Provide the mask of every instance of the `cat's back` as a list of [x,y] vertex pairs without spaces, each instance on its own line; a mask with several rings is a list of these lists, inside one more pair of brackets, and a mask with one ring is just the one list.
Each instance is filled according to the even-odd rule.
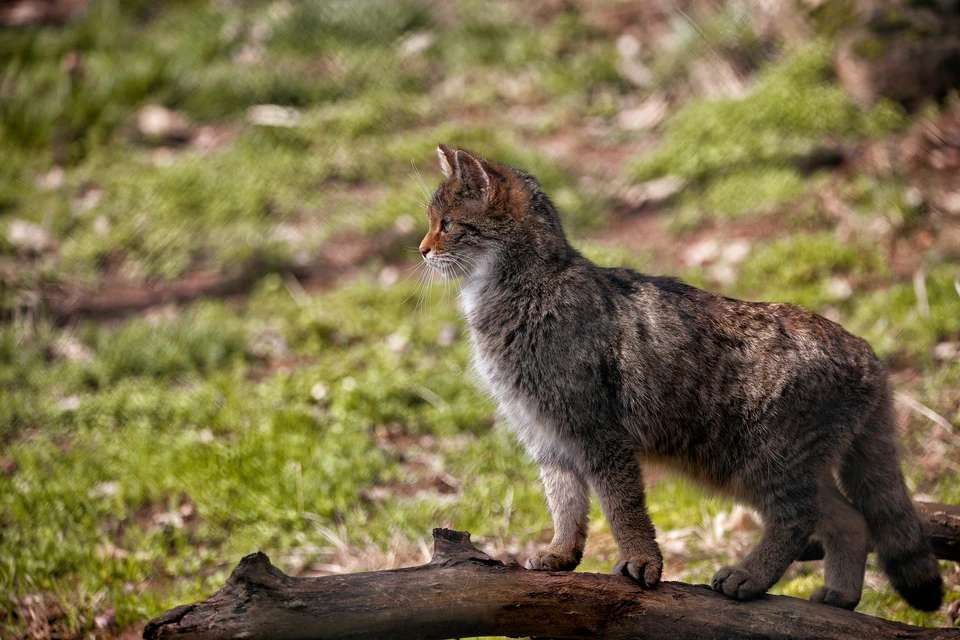
[[701,385],[705,379],[716,381],[715,387],[730,390],[732,386],[754,387],[757,394],[768,393],[807,378],[833,376],[870,385],[882,384],[886,370],[866,341],[848,332],[838,324],[806,309],[793,304],[744,301],[707,292],[670,277],[649,276],[622,269],[609,269],[605,273],[616,289],[627,293],[632,304],[623,315],[632,326],[625,334],[642,363],[656,363],[662,370],[675,372],[674,379],[678,384],[682,378]]

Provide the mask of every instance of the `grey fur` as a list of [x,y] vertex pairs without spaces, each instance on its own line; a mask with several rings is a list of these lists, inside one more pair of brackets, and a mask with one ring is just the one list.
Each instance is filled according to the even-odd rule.
[[938,609],[943,594],[939,568],[910,503],[898,463],[887,370],[865,342],[818,315],[792,305],[743,302],[708,293],[672,279],[593,265],[568,244],[555,209],[531,175],[440,145],[439,154],[450,175],[434,194],[426,211],[432,227],[420,248],[428,262],[446,274],[457,268],[464,274],[462,301],[474,347],[475,367],[532,457],[539,463],[556,532],[551,546],[530,558],[529,568],[569,571],[579,563],[586,536],[588,483],[598,495],[622,556],[614,569],[651,588],[661,579],[662,559],[645,503],[642,468],[649,461],[671,466],[703,484],[754,507],[764,519],[764,535],[755,549],[737,565],[720,570],[713,579],[713,589],[742,601],[758,597],[776,583],[812,536],[824,542],[826,583],[811,599],[852,609],[860,599],[869,533],[893,585],[915,608]]

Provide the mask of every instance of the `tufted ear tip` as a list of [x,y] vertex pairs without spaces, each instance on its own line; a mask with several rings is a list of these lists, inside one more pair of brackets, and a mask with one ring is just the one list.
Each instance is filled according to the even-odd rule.
[[437,147],[437,152],[441,170],[444,178],[450,178],[454,173],[454,169],[456,165],[455,155],[455,151],[443,143],[439,143]]
[[480,194],[481,199],[485,200],[490,196],[491,184],[491,179],[482,161],[473,155],[462,150],[456,150],[454,156],[455,160],[454,165],[456,175],[466,189]]

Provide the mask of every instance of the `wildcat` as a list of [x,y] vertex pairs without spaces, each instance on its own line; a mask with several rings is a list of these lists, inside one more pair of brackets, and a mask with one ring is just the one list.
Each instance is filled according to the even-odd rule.
[[642,466],[649,461],[676,469],[709,487],[755,507],[765,523],[761,541],[738,565],[721,569],[712,580],[714,590],[741,601],[759,597],[775,584],[811,538],[820,541],[825,551],[825,583],[810,600],[852,609],[860,601],[869,544],[897,592],[916,609],[936,610],[943,601],[940,570],[909,499],[899,466],[888,372],[866,342],[828,320],[794,305],[744,302],[708,293],[671,278],[647,276],[624,268],[598,268],[567,242],[556,210],[532,175],[441,144],[437,152],[445,179],[426,206],[429,229],[419,249],[427,263],[447,277],[463,276],[461,299],[473,344],[476,370],[539,468],[555,530],[551,544],[528,560],[528,569],[573,570],[580,562],[587,534],[589,486],[597,493],[621,555],[613,570],[651,589],[661,580],[662,559],[645,503]]

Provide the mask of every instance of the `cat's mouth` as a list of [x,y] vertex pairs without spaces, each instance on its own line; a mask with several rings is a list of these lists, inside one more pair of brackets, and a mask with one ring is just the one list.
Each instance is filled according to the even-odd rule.
[[468,275],[467,266],[466,262],[448,253],[438,255],[429,255],[424,258],[428,266],[436,271],[445,279],[454,279]]

